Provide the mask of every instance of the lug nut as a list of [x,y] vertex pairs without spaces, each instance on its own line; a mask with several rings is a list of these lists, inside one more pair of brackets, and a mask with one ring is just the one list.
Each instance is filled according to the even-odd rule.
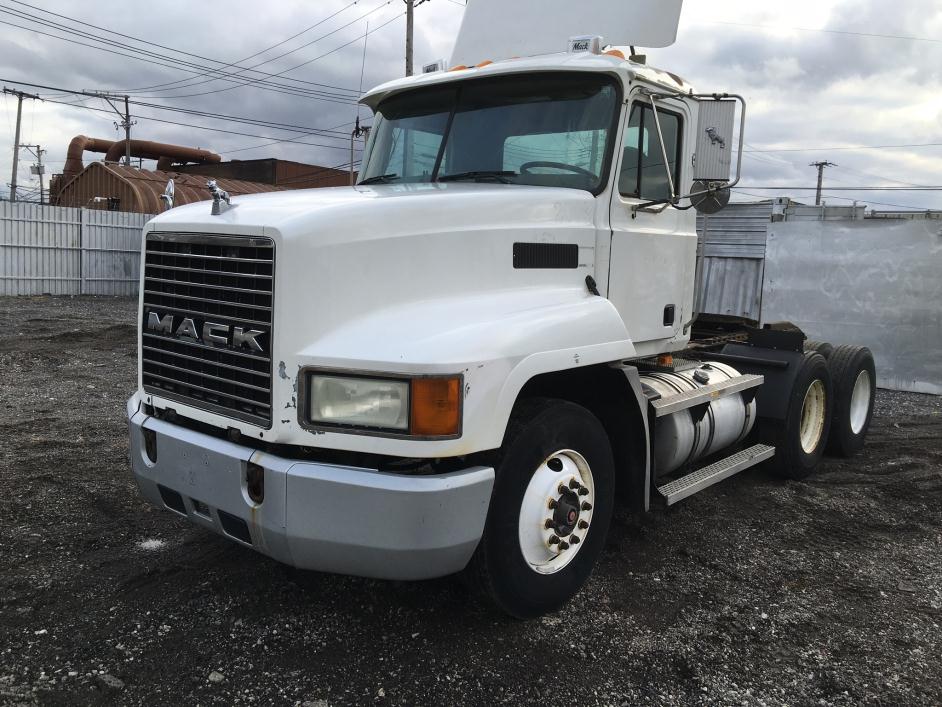
[[589,511],[593,509],[591,504],[587,502],[583,502],[581,506],[581,510],[585,511]]
[[548,508],[552,510],[557,508],[558,504],[556,500],[551,498],[548,503]]
[[568,550],[570,546],[568,542],[562,541],[559,545],[560,550],[563,551]]
[[589,494],[589,490],[585,487],[581,487],[577,493],[581,496],[585,496]]
[[575,489],[579,489],[581,488],[581,484],[575,479],[571,479],[569,483],[569,488],[575,490]]
[[545,529],[549,529],[553,528],[554,524],[553,520],[551,519],[546,519],[544,526]]
[[584,530],[588,528],[589,524],[584,520],[580,520],[578,524],[579,529],[580,529]]
[[557,490],[560,495],[562,495],[568,492],[568,489],[564,484],[560,484]]
[[549,546],[550,545],[555,545],[560,543],[560,539],[555,535],[551,535],[548,541]]
[[575,545],[581,542],[581,539],[577,536],[573,535],[569,537],[569,542]]

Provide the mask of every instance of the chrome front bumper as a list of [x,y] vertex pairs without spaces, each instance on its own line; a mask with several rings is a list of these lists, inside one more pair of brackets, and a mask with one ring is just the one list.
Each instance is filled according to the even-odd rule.
[[[162,421],[140,411],[137,396],[128,401],[132,470],[144,497],[155,505],[188,517],[192,522],[289,565],[304,569],[386,579],[413,580],[444,576],[464,569],[482,535],[494,479],[494,469],[481,466],[439,476],[403,476],[363,469],[285,459]],[[250,500],[246,487],[246,466],[249,461],[264,468],[265,501],[258,506]],[[156,462],[149,459],[144,442],[144,429],[156,432]]]

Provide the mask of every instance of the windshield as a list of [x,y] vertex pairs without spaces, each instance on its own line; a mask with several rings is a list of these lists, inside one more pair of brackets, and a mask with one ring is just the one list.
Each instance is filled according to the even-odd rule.
[[401,94],[383,101],[378,107],[359,183],[416,183],[438,181],[497,181],[515,184],[576,188],[595,192],[601,189],[619,101],[615,80],[597,74],[573,73],[519,76],[474,81]]

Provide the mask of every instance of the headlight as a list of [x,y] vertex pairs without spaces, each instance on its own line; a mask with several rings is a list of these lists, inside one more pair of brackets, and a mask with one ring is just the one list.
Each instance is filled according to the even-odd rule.
[[427,438],[453,438],[461,435],[461,376],[427,377],[408,379],[391,379],[367,376],[348,376],[330,373],[309,372],[308,377],[307,415],[309,424],[313,426],[343,427],[364,432],[383,432],[397,436],[409,436]]
[[316,374],[311,376],[310,395],[310,421],[314,423],[407,431],[409,426],[410,388],[409,381],[346,377]]

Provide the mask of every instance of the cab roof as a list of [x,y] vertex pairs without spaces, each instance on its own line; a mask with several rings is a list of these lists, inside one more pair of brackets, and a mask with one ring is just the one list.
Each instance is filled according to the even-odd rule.
[[686,93],[692,91],[692,86],[675,74],[626,59],[631,53],[628,48],[611,47],[602,55],[589,52],[552,54],[532,57],[514,58],[494,62],[484,61],[473,67],[460,66],[447,70],[398,79],[380,85],[367,92],[360,101],[374,110],[383,99],[401,92],[418,88],[489,77],[546,72],[572,72],[603,73],[619,77],[626,87],[633,81],[639,80],[670,91]]

